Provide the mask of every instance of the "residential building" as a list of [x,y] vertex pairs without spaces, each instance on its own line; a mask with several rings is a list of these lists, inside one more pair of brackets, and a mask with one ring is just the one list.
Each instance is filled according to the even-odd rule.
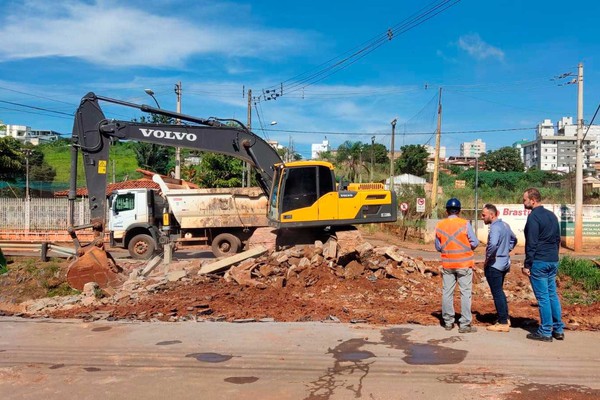
[[460,148],[460,157],[479,157],[481,154],[486,153],[486,143],[479,139],[474,140],[476,141],[469,142],[465,142],[461,143]]
[[[424,145],[425,149],[428,151],[429,155],[427,161],[426,173],[427,172],[432,172],[434,171],[435,161],[435,147],[430,145],[425,144],[427,145]],[[439,159],[440,162],[444,162],[446,158],[446,147],[444,146],[440,146]]]
[[[548,118],[539,124],[536,130],[536,140],[521,144],[523,161],[527,169],[535,167],[541,170],[567,172],[575,171],[576,161],[577,127],[571,117],[562,117],[555,126]],[[600,125],[584,126],[583,131],[588,133],[583,140],[583,170],[593,170],[595,161],[600,159]]]
[[29,126],[15,125],[5,125],[0,132],[0,137],[12,137],[24,143],[30,143],[34,145],[40,145],[38,144],[57,140],[61,135],[57,132],[49,130],[32,130]]
[[320,158],[320,153],[324,152],[328,152],[331,151],[330,145],[329,142],[326,137],[325,138],[322,143],[312,144],[311,145],[311,159],[316,159]]

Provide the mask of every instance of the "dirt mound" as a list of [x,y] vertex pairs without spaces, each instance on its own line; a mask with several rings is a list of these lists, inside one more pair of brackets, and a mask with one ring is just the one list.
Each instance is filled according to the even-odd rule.
[[[126,266],[131,278],[118,291],[105,293],[90,285],[82,294],[34,300],[23,304],[24,315],[60,318],[156,320],[167,321],[190,321],[219,320],[243,322],[264,320],[287,321],[361,322],[379,324],[415,323],[431,325],[440,324],[441,278],[439,274],[439,263],[412,258],[395,246],[374,246],[366,242],[343,249],[334,242],[316,243],[312,245],[294,247],[238,262],[226,268],[219,274],[197,274],[200,267],[195,261],[179,261],[172,264],[168,273],[161,270],[148,277],[139,276],[144,264],[132,263]],[[520,272],[518,263],[507,276],[505,286],[513,326],[535,327],[538,320],[537,306],[528,281]],[[492,299],[480,265],[475,269],[472,307],[476,325],[494,323],[495,313]],[[568,305],[563,301],[565,321],[569,329],[588,330],[600,330],[600,302],[589,305]],[[559,282],[560,292],[572,286],[572,282],[563,279]],[[460,311],[459,296],[457,292],[455,308]],[[14,309],[4,308],[5,313],[15,313]]]

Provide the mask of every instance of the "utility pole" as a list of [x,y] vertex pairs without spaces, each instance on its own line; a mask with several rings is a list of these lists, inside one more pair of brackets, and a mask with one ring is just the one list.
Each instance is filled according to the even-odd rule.
[[479,160],[478,162],[479,157],[476,157],[475,164],[475,202],[474,206],[475,210],[473,224],[475,232],[475,236],[477,237],[478,231],[478,187],[479,181],[478,183],[479,167]]
[[[181,176],[181,148],[176,146],[175,169],[175,178],[180,180]],[[177,113],[181,113],[181,91],[182,89],[180,80],[175,86],[175,92],[177,96]],[[176,121],[178,125],[182,122],[179,118]]]
[[442,89],[440,86],[439,90],[438,103],[438,114],[436,136],[436,143],[434,161],[434,167],[432,183],[431,205],[431,209],[432,215],[436,212],[437,206],[437,199],[439,172],[440,145],[441,139],[441,132],[442,110],[442,105],[441,101],[442,97]]
[[373,182],[374,180],[374,152],[375,136],[372,136],[371,139],[371,165],[370,178],[370,182]]
[[395,117],[391,122],[392,129],[391,144],[391,151],[390,172],[390,190],[395,190],[394,185],[394,151],[395,143],[394,145],[395,137],[395,129],[397,120]]
[[362,146],[361,149],[359,151],[359,183],[362,183],[362,155],[363,151],[362,150]]
[[[242,187],[247,186],[245,187],[250,187],[251,183],[251,167],[249,163],[245,162],[244,163],[242,179]],[[251,132],[252,122],[252,90],[248,88],[247,122],[247,127]]]
[[578,252],[582,250],[583,222],[583,63],[578,63],[578,92],[577,115],[577,129],[576,152],[576,170],[575,193],[575,215],[574,238],[574,251]]

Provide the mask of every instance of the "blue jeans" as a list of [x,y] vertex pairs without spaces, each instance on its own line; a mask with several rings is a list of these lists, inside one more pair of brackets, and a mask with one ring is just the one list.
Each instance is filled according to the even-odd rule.
[[540,325],[537,333],[544,336],[551,336],[553,332],[558,333],[563,333],[564,325],[561,319],[562,310],[556,287],[556,277],[558,269],[558,262],[534,261],[531,268],[530,282],[538,303],[540,318]]
[[484,269],[485,276],[491,291],[498,316],[498,322],[502,324],[508,324],[508,311],[507,300],[503,288],[505,276],[508,271],[501,271],[493,267],[489,266]]

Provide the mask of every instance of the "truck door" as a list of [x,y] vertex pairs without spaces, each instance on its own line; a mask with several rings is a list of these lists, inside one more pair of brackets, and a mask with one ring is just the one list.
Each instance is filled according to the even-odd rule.
[[129,227],[134,224],[148,221],[148,216],[147,193],[144,191],[131,191],[129,192],[118,192],[113,196],[110,213],[109,228],[113,233],[114,238],[118,239],[122,238]]

